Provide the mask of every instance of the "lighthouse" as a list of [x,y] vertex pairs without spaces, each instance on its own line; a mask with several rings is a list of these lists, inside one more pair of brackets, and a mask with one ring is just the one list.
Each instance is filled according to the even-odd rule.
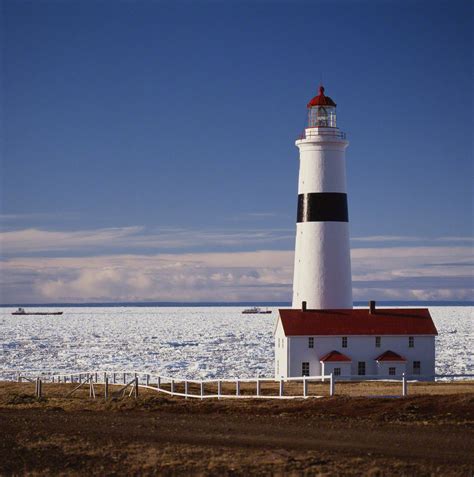
[[377,375],[386,379],[408,376],[418,380],[433,380],[435,375],[435,339],[437,331],[428,309],[402,309],[378,308],[372,299],[367,309],[352,308],[351,272],[345,164],[345,151],[348,145],[345,134],[336,127],[336,103],[326,95],[321,85],[318,95],[308,103],[308,123],[302,136],[295,142],[300,152],[300,160],[293,293],[293,308],[280,309],[274,329],[275,371],[276,380],[291,377],[311,376],[319,378],[331,374],[335,377],[364,379]]
[[307,104],[308,114],[307,127],[295,144],[299,149],[299,178],[293,290],[292,308],[300,308],[305,301],[308,309],[339,309],[352,308],[352,291],[347,194],[346,184],[345,151],[348,145],[345,134],[337,127],[336,114],[336,103],[325,94],[324,86],[319,86],[319,93]]

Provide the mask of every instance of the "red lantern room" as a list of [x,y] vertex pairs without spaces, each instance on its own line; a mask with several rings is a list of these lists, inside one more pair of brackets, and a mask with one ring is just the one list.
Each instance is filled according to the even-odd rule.
[[312,99],[307,105],[308,111],[308,128],[319,127],[325,127],[336,128],[336,103],[329,97],[324,95],[324,88],[321,84],[319,88],[319,94]]

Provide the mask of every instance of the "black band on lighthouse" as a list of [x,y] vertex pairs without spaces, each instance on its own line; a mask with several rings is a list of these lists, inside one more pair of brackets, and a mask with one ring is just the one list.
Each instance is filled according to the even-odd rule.
[[315,193],[299,194],[298,201],[297,222],[321,222],[325,221],[348,222],[347,193],[323,193]]

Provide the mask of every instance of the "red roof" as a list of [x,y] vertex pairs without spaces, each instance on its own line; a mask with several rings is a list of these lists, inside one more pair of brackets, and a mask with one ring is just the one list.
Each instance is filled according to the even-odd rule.
[[383,352],[378,358],[377,356],[376,361],[406,361],[406,359],[398,354],[390,350]]
[[330,352],[321,357],[320,360],[322,362],[351,362],[352,360],[348,357],[340,352],[335,350],[334,350]]
[[329,97],[324,95],[324,87],[321,85],[319,88],[319,94],[312,99],[311,100],[307,105],[308,109],[309,108],[316,106],[336,106],[336,103]]
[[337,335],[438,335],[437,331],[427,308],[407,309],[381,309],[377,308],[374,314],[370,314],[368,309],[346,309],[316,310],[284,309],[279,310],[280,317],[283,327],[286,336],[299,336],[312,335],[316,336]]

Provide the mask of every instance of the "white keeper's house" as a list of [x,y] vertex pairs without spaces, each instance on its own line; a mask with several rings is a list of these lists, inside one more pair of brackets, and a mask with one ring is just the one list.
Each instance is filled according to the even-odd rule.
[[437,331],[428,309],[378,309],[372,300],[368,309],[353,309],[351,267],[349,240],[349,221],[346,180],[345,151],[349,143],[344,132],[337,127],[335,102],[324,94],[324,88],[320,85],[319,92],[308,104],[308,122],[303,134],[295,143],[300,152],[300,159],[292,309],[281,309],[275,325],[275,374],[277,378],[327,375],[331,373],[337,376],[399,376],[403,373],[421,379],[434,379],[435,365],[435,338]]
[[437,331],[428,310],[420,308],[410,309],[376,308],[373,301],[368,309],[337,309],[329,310],[281,309],[275,327],[275,377],[315,376],[332,374],[344,377],[373,375],[388,377],[400,377],[402,373],[420,380],[433,379],[435,362],[435,338]]

